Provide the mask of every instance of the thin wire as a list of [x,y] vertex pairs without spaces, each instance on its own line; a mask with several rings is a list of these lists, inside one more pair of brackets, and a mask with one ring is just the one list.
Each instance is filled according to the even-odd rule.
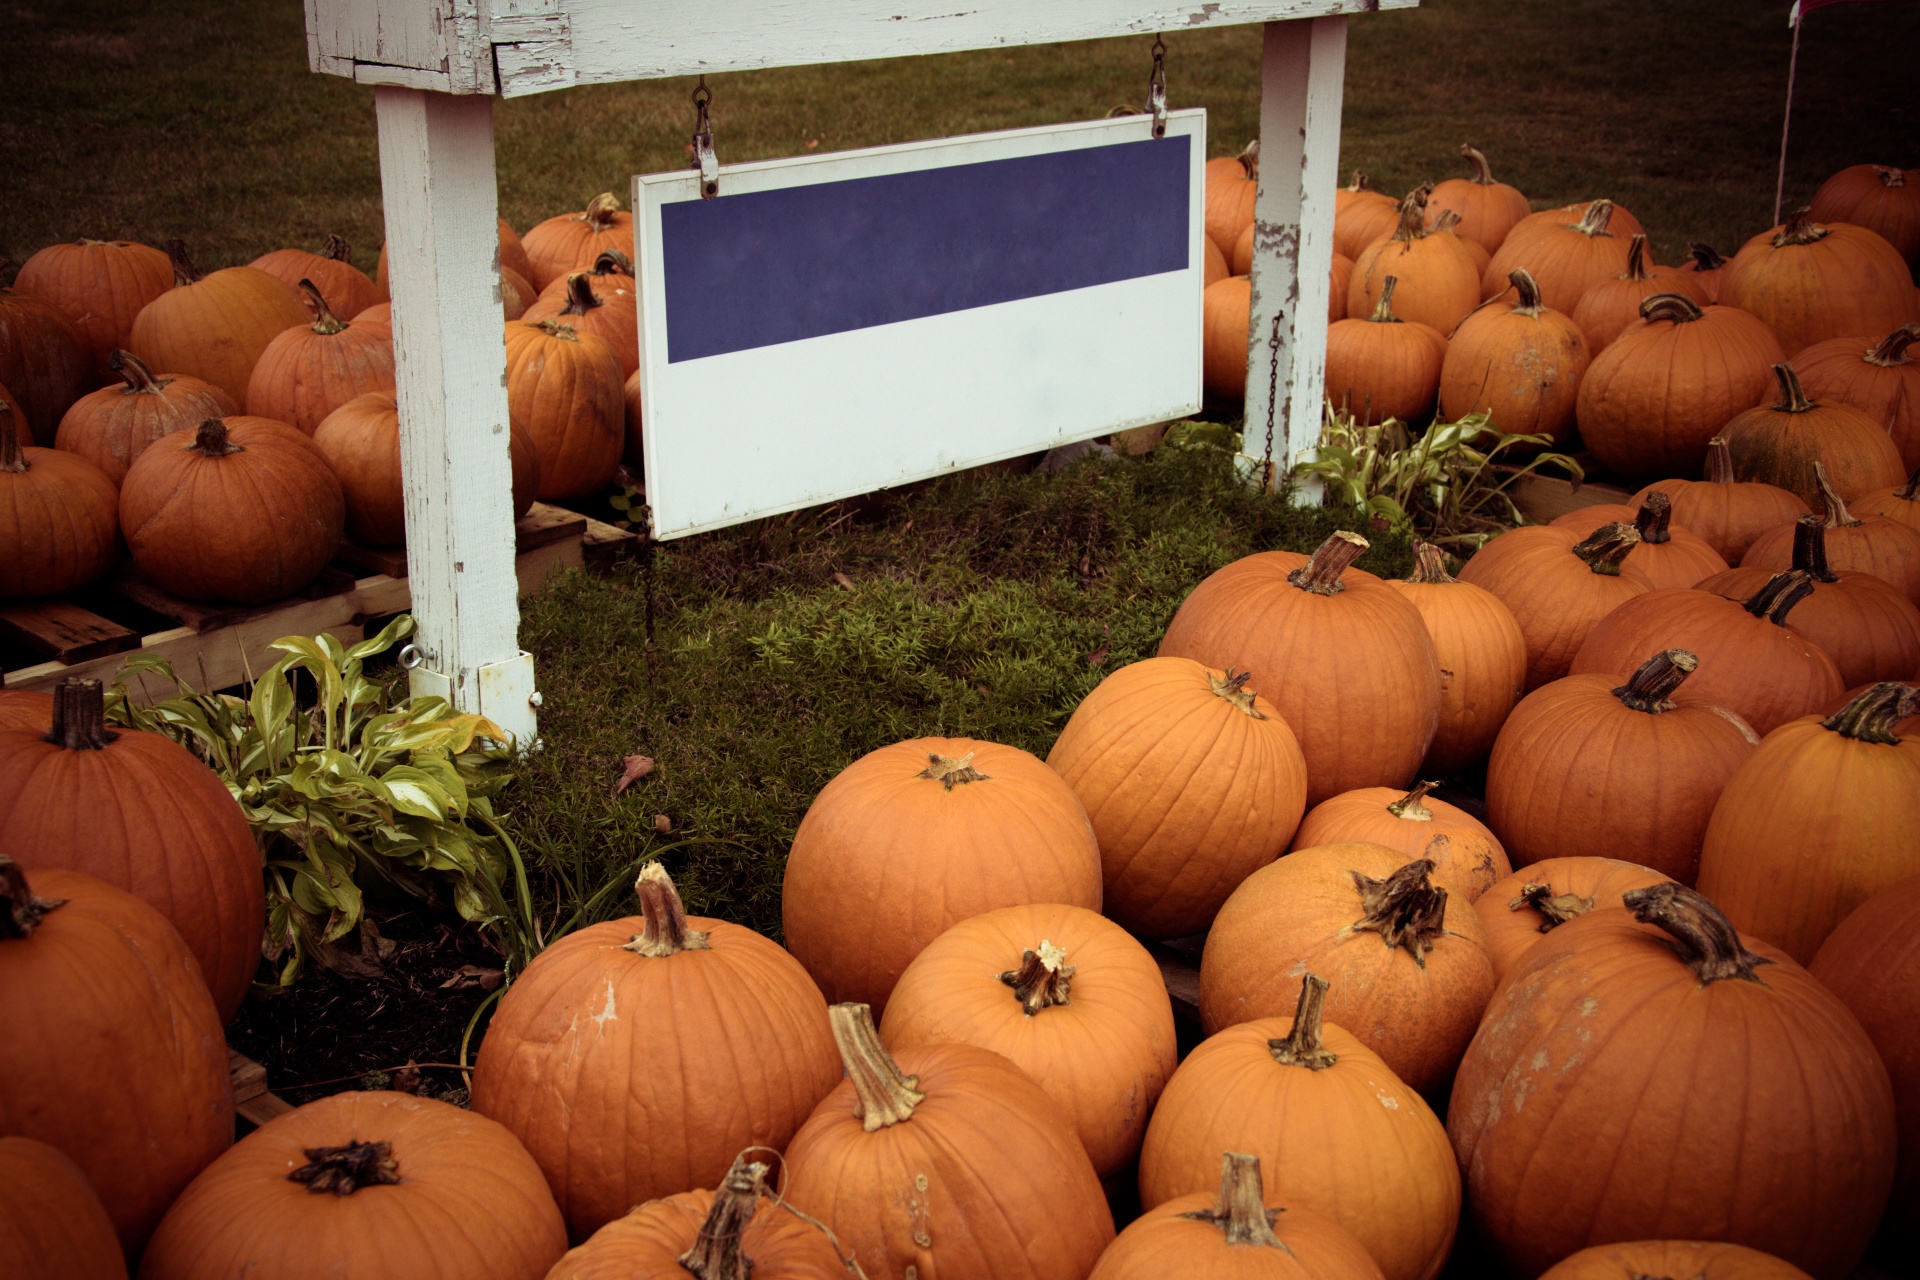
[[1805,16],[1798,13],[1796,5],[1796,20],[1793,24],[1793,36],[1785,105],[1772,225],[1780,225],[1783,199],[1791,110],[1793,98],[1801,24]]

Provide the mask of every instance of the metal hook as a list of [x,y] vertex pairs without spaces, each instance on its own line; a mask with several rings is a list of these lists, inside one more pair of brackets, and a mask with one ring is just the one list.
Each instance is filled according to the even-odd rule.
[[1166,132],[1167,112],[1165,62],[1166,46],[1162,38],[1157,34],[1152,49],[1152,69],[1150,74],[1147,110],[1152,117],[1152,136],[1156,139],[1164,138]]
[[702,200],[712,200],[718,194],[718,165],[713,146],[713,138],[709,109],[713,96],[702,75],[691,97],[696,110],[696,125],[692,140],[696,167],[699,171]]

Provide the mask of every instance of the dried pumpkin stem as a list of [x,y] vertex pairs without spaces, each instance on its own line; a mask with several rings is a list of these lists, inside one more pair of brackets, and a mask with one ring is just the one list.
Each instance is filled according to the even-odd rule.
[[1886,368],[1913,363],[1913,357],[1908,354],[1909,347],[1920,339],[1920,323],[1910,322],[1895,330],[1866,352],[1863,357],[1864,361],[1878,367]]
[[1920,500],[1920,468],[1916,468],[1910,475],[1904,487],[1896,490],[1894,496],[1907,501],[1913,501]]
[[51,727],[44,740],[70,751],[103,749],[120,735],[104,727],[104,688],[99,680],[67,677],[55,688]]
[[1671,498],[1665,493],[1656,489],[1645,498],[1636,514],[1635,527],[1641,542],[1656,545],[1670,542]]
[[1826,551],[1826,525],[1822,518],[1811,515],[1803,515],[1796,518],[1794,531],[1791,568],[1804,572],[1816,582],[1834,583],[1840,580],[1829,567]]
[[1546,933],[1557,927],[1592,911],[1596,904],[1595,899],[1569,893],[1555,895],[1549,883],[1529,882],[1520,889],[1519,895],[1509,901],[1509,910],[1518,911],[1531,907],[1543,917],[1543,922],[1537,927],[1539,932]]
[[1517,268],[1509,272],[1508,278],[1517,295],[1517,299],[1511,313],[1529,317],[1537,317],[1548,309],[1543,302],[1539,288],[1531,274],[1524,269]]
[[399,1184],[402,1180],[391,1152],[391,1143],[384,1141],[352,1142],[342,1146],[303,1149],[309,1163],[286,1174],[288,1180],[305,1184],[310,1194],[330,1193],[339,1196],[347,1196],[366,1186]]
[[179,287],[196,283],[205,278],[207,273],[197,268],[188,257],[184,239],[174,238],[167,241],[167,253],[173,269],[175,286]]
[[1407,243],[1424,238],[1428,233],[1425,223],[1425,211],[1432,188],[1431,184],[1422,184],[1411,191],[1400,201],[1398,223],[1391,239]]
[[0,473],[18,474],[26,472],[30,468],[25,456],[14,404],[4,399],[0,399]]
[[1899,682],[1880,682],[1864,690],[1823,723],[1823,727],[1854,740],[1885,745],[1898,745],[1901,739],[1894,729],[1900,721],[1920,711],[1920,688]]
[[328,234],[318,255],[339,262],[350,262],[350,248],[348,242],[339,234]]
[[1423,803],[1425,797],[1441,784],[1436,780],[1419,781],[1399,799],[1386,805],[1388,812],[1396,818],[1413,821],[1432,821],[1433,811]]
[[1026,1015],[1032,1017],[1048,1007],[1070,1005],[1070,982],[1076,971],[1075,967],[1065,964],[1066,954],[1063,949],[1043,939],[1037,948],[1024,950],[1019,968],[998,974],[1000,981],[1012,988]]
[[1688,242],[1687,251],[1696,272],[1705,272],[1719,270],[1726,266],[1728,260],[1711,246],[1703,242]]
[[126,394],[142,393],[149,394],[158,394],[173,380],[156,378],[146,364],[130,352],[123,349],[116,349],[109,354],[108,366],[124,380]]
[[1626,684],[1610,691],[1628,709],[1651,714],[1660,714],[1676,708],[1670,696],[1698,666],[1698,657],[1690,651],[1674,648],[1657,653],[1640,666]]
[[1811,575],[1799,570],[1789,570],[1775,575],[1743,603],[1742,607],[1751,615],[1765,618],[1777,625],[1785,626],[1787,616],[1794,607],[1812,593],[1814,585]]
[[1462,144],[1459,149],[1459,154],[1468,161],[1474,171],[1470,179],[1474,183],[1485,186],[1495,185],[1487,157],[1479,150],[1468,144]]
[[1346,190],[1356,193],[1373,190],[1370,178],[1364,171],[1356,169],[1353,173],[1349,184]]
[[555,318],[551,318],[535,322],[526,322],[550,337],[575,343],[579,343],[579,333],[575,326]]
[[1642,319],[1648,321],[1665,320],[1677,323],[1689,323],[1703,319],[1703,309],[1691,298],[1679,293],[1655,293],[1642,300],[1638,311]]
[[1451,584],[1459,581],[1447,571],[1445,554],[1438,546],[1423,541],[1415,542],[1414,551],[1415,565],[1413,571],[1405,581],[1412,583],[1431,584]]
[[737,1157],[714,1194],[711,1206],[693,1245],[675,1261],[699,1280],[750,1280],[754,1263],[743,1250],[743,1237],[763,1195],[768,1165],[746,1161],[744,1155]]
[[1591,202],[1582,217],[1571,229],[1589,237],[1593,237],[1612,234],[1607,230],[1615,206],[1610,199],[1602,198]]
[[1773,236],[1771,243],[1776,248],[1812,244],[1829,235],[1829,229],[1813,221],[1810,206],[1804,206],[1791,212],[1781,230]]
[[1394,314],[1392,306],[1392,297],[1398,283],[1398,277],[1389,273],[1383,280],[1381,293],[1368,318],[1370,323],[1401,323],[1400,319]]
[[310,279],[304,277],[298,281],[298,288],[306,295],[305,300],[316,317],[311,329],[316,335],[329,336],[339,333],[349,327],[347,323],[339,319],[331,310],[320,292]]
[[1591,572],[1604,576],[1618,576],[1622,564],[1627,556],[1640,541],[1640,536],[1635,526],[1624,522],[1616,522],[1602,526],[1571,549],[1572,554],[1584,561]]
[[583,272],[573,272],[566,277],[567,304],[558,314],[566,316],[583,316],[606,304],[593,292],[591,274]]
[[1706,466],[1706,479],[1710,482],[1718,484],[1731,484],[1736,482],[1728,439],[1723,436],[1714,436],[1708,443]]
[[1424,969],[1424,958],[1442,932],[1447,892],[1429,881],[1436,863],[1422,857],[1399,868],[1384,880],[1376,880],[1358,871],[1350,872],[1361,899],[1364,916],[1350,927],[1355,931],[1378,932],[1388,948],[1402,948]]
[[222,457],[243,451],[244,447],[231,442],[227,426],[223,420],[218,418],[208,418],[196,429],[193,441],[185,447],[206,457]]
[[1806,396],[1797,373],[1789,363],[1784,362],[1772,366],[1782,399],[1771,407],[1777,412],[1796,414],[1807,413],[1818,406]]
[[1264,1204],[1264,1189],[1258,1156],[1227,1151],[1222,1157],[1222,1176],[1216,1205],[1213,1209],[1191,1211],[1181,1216],[1220,1227],[1229,1245],[1244,1245],[1286,1249],[1272,1229],[1280,1211],[1267,1209]]
[[66,900],[42,898],[33,893],[22,870],[10,856],[0,852],[0,941],[23,939],[30,936],[48,913],[65,904]]
[[1255,137],[1234,157],[1241,165],[1248,180],[1257,180],[1258,168],[1260,150],[1259,138]]
[[844,1003],[829,1007],[831,1031],[857,1095],[855,1115],[861,1119],[866,1133],[911,1119],[916,1106],[926,1098],[917,1088],[918,1077],[904,1074],[882,1045],[873,1021],[870,1006],[862,1003]]
[[1316,1071],[1328,1068],[1337,1063],[1339,1056],[1321,1046],[1324,1004],[1329,982],[1317,975],[1308,972],[1304,977],[1291,1029],[1285,1038],[1268,1039],[1268,1049],[1274,1060],[1282,1065],[1297,1066]]
[[1730,978],[1759,982],[1754,972],[1757,966],[1773,962],[1745,948],[1732,924],[1714,903],[1693,888],[1672,882],[1624,892],[1622,900],[1638,921],[1654,924],[1670,936],[1671,944],[1683,963],[1692,969],[1703,985]]
[[598,276],[617,274],[632,277],[634,273],[633,263],[629,256],[616,249],[604,249],[596,256],[591,269],[591,274]]
[[1823,462],[1817,458],[1813,465],[1816,488],[1821,499],[1825,513],[1824,524],[1827,529],[1857,527],[1865,522],[1850,515],[1843,499],[1830,481]]
[[1626,272],[1620,279],[1636,282],[1644,282],[1652,278],[1646,269],[1645,261],[1646,245],[1646,236],[1641,233],[1636,233],[1631,237]]
[[1332,595],[1346,589],[1339,576],[1371,546],[1363,536],[1347,531],[1335,531],[1310,556],[1308,564],[1290,573],[1287,581],[1298,588],[1322,595]]
[[955,786],[987,780],[991,777],[972,767],[975,752],[968,752],[964,756],[953,758],[930,752],[928,766],[915,776],[940,782],[946,791],[951,791]]
[[658,861],[648,863],[640,872],[635,885],[644,921],[642,933],[633,936],[623,949],[651,958],[663,958],[688,950],[710,949],[708,933],[689,929],[683,903],[670,877]]
[[1208,673],[1211,693],[1228,701],[1250,718],[1262,720],[1268,718],[1258,709],[1256,692],[1246,687],[1252,676],[1249,671],[1235,672],[1230,666],[1222,676]]
[[601,232],[613,227],[616,214],[621,210],[620,201],[610,192],[604,192],[594,196],[578,219],[587,222],[594,232]]

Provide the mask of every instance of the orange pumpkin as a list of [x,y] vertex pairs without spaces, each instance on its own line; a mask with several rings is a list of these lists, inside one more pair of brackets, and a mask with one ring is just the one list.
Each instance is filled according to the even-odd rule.
[[510,322],[506,328],[506,372],[509,419],[521,424],[532,438],[541,463],[539,497],[544,500],[584,498],[606,487],[620,461],[625,431],[625,410],[619,359],[606,339],[557,320]]
[[1697,1280],[1813,1280],[1806,1272],[1771,1255],[1741,1245],[1718,1242],[1662,1240],[1596,1245],[1562,1260],[1541,1275],[1538,1280],[1638,1280],[1642,1277],[1682,1276]]
[[643,399],[640,375],[637,371],[627,379],[623,387],[623,442],[622,457],[625,462],[636,467],[644,465]]
[[391,328],[372,322],[348,322],[339,319],[310,280],[298,282],[314,315],[313,324],[292,326],[269,343],[254,366],[247,386],[247,414],[288,423],[311,437],[321,421],[346,402],[369,392],[395,393],[395,360]]
[[1483,761],[1503,720],[1525,690],[1526,640],[1508,607],[1485,589],[1449,575],[1441,551],[1429,543],[1415,543],[1416,568],[1407,580],[1388,580],[1388,584],[1408,598],[1420,612],[1434,644],[1441,677],[1440,724],[1422,767],[1424,772],[1447,775]]
[[1641,306],[1648,298],[1665,293],[1678,293],[1703,306],[1709,302],[1705,291],[1693,277],[1672,267],[1650,266],[1646,260],[1646,237],[1637,233],[1630,241],[1627,265],[1622,275],[1590,286],[1573,308],[1570,318],[1579,326],[1592,353],[1597,355],[1628,327],[1642,318]]
[[1903,485],[1897,488],[1874,490],[1864,495],[1854,504],[1863,514],[1885,516],[1920,531],[1920,467],[1916,469]]
[[1463,143],[1458,151],[1474,170],[1468,179],[1448,179],[1437,184],[1429,198],[1429,207],[1435,211],[1452,210],[1460,216],[1460,228],[1458,234],[1477,243],[1490,255],[1497,250],[1513,227],[1531,211],[1527,199],[1516,187],[1494,181],[1486,155],[1469,145]]
[[968,739],[925,738],[898,743],[869,752],[842,770],[814,799],[794,836],[785,869],[781,903],[786,943],[833,1003],[849,996],[881,1008],[907,965],[932,941],[960,921],[996,908],[1038,902],[1065,903],[1098,910],[1102,902],[1100,853],[1085,811],[1069,786],[1042,762],[1018,748]]
[[[1509,234],[1510,240],[1517,234],[1523,237],[1545,232],[1561,231],[1566,223],[1578,221],[1590,212],[1595,199],[1579,199],[1558,207],[1531,213],[1521,220]],[[1624,241],[1634,235],[1647,233],[1645,226],[1628,208],[1616,201],[1610,201],[1612,207],[1608,217],[1608,232]]]
[[1818,400],[1848,404],[1883,425],[1900,451],[1904,468],[1920,467],[1920,364],[1908,351],[1920,335],[1920,323],[1908,323],[1878,341],[1861,337],[1837,338],[1814,344],[1800,354],[1795,366],[1806,394]]
[[1775,730],[1729,782],[1706,833],[1699,882],[1739,927],[1809,961],[1827,936],[1855,907],[1882,889],[1920,871],[1920,738],[1898,736],[1893,726],[1920,707],[1920,689],[1890,681],[1872,686],[1826,720],[1810,715]]
[[1356,534],[1341,532],[1331,536],[1310,556],[1275,551],[1245,557],[1208,576],[1182,603],[1160,645],[1159,655],[1188,657],[1217,669],[1289,672],[1278,689],[1269,688],[1270,699],[1297,736],[1307,763],[1308,805],[1362,786],[1400,785],[1412,776],[1437,730],[1440,699],[1438,667],[1433,644],[1416,607],[1373,575],[1350,567],[1369,544]]
[[1208,1032],[1289,1011],[1292,982],[1305,970],[1324,975],[1333,987],[1326,1015],[1373,1047],[1394,1074],[1417,1090],[1443,1083],[1464,1050],[1494,987],[1491,964],[1472,904],[1430,883],[1434,863],[1371,843],[1348,842],[1300,850],[1253,874],[1228,898],[1209,933],[1202,958],[1199,1005]]
[[53,706],[53,695],[47,692],[0,688],[0,729],[13,728],[44,728],[50,725]]
[[1618,606],[1654,588],[1643,572],[1623,562],[1639,539],[1633,524],[1618,523],[1601,527],[1584,540],[1571,530],[1542,526],[1514,529],[1484,544],[1462,568],[1459,579],[1482,587],[1507,605],[1527,642],[1526,689],[1533,690],[1564,675],[1590,632]]
[[1920,316],[1912,275],[1898,251],[1874,231],[1842,222],[1822,225],[1804,208],[1792,212],[1785,224],[1751,238],[1732,259],[1722,285],[1721,301],[1755,314],[1773,329],[1789,359],[1819,341],[1858,334],[1884,333]]
[[1846,499],[1900,482],[1904,475],[1900,454],[1884,428],[1859,410],[1838,402],[1816,403],[1808,398],[1791,363],[1773,366],[1780,392],[1777,403],[1752,408],[1727,422],[1719,434],[1726,439],[1736,478],[1774,483],[1812,504],[1818,491],[1814,464],[1822,464],[1834,488]]
[[210,273],[199,271],[187,257],[183,241],[168,241],[176,286],[147,303],[134,320],[127,347],[151,368],[196,376],[219,387],[235,404],[245,404],[252,368],[269,344],[288,328],[308,322],[309,317],[297,291],[274,276],[252,267],[232,267]]
[[29,440],[51,440],[61,416],[90,386],[92,361],[82,338],[60,309],[36,296],[10,288],[0,288],[0,384],[12,389],[8,395],[29,431]]
[[[1669,883],[1624,894],[1629,911],[1597,910],[1552,931],[1528,950],[1498,993],[1457,1075],[1447,1125],[1466,1178],[1470,1214],[1505,1270],[1531,1276],[1584,1247],[1622,1240],[1713,1237],[1770,1251],[1822,1278],[1844,1277],[1864,1253],[1891,1185],[1894,1164],[1893,1099],[1884,1068],[1853,1016],[1787,954],[1736,930],[1702,893]],[[1719,1103],[1704,1105],[1703,1080]]]
[[124,350],[114,350],[109,361],[120,382],[82,396],[62,417],[55,441],[56,447],[88,459],[118,486],[132,462],[147,445],[167,434],[194,427],[209,417],[223,417],[237,412],[237,406],[218,387],[189,375],[154,375],[139,358]]
[[1208,395],[1233,400],[1244,399],[1247,374],[1251,297],[1249,276],[1233,276],[1206,287],[1203,294],[1203,388]]
[[103,576],[117,558],[116,496],[112,480],[85,458],[58,450],[25,446],[20,441],[14,405],[0,398],[0,527],[7,531],[7,550],[0,558],[0,600],[55,595],[74,590]]
[[1083,907],[1049,904],[1006,907],[963,920],[929,944],[905,970],[890,997],[879,1030],[883,1041],[895,1054],[919,1044],[966,1043],[1001,1054],[1043,1086],[1059,1113],[1070,1120],[1097,1172],[1104,1179],[1133,1167],[1148,1118],[1177,1062],[1173,1014],[1163,976],[1153,957],[1120,926]]
[[1621,895],[1627,891],[1670,882],[1670,878],[1645,866],[1608,857],[1551,857],[1523,867],[1492,887],[1474,903],[1485,934],[1497,981],[1504,983],[1524,953],[1545,934],[1596,909],[1619,909]]
[[1643,572],[1656,587],[1690,587],[1729,568],[1727,562],[1707,541],[1690,530],[1672,522],[1672,502],[1665,492],[1652,488],[1633,507],[1609,504],[1581,509],[1557,518],[1550,523],[1588,536],[1604,524],[1631,520],[1640,536],[1624,563]]
[[1258,187],[1254,160],[1243,154],[1227,163],[1209,163],[1204,183],[1204,225],[1207,237],[1223,254],[1231,254],[1243,231],[1252,226]]
[[1431,233],[1449,233],[1464,247],[1473,263],[1476,277],[1483,273],[1490,258],[1488,251],[1475,240],[1461,236],[1458,231],[1461,220],[1459,213],[1451,209],[1443,209],[1434,214],[1430,205],[1428,223]]
[[128,343],[134,318],[147,303],[174,286],[173,268],[166,254],[147,245],[129,241],[82,240],[49,246],[33,254],[21,267],[12,287],[18,292],[40,298],[60,310],[72,326],[89,359],[92,379],[110,380],[117,371],[108,362],[112,352]]
[[140,1280],[195,1280],[215,1276],[352,1275],[357,1280],[541,1280],[567,1249],[564,1226],[539,1170],[512,1135],[495,1122],[444,1102],[389,1090],[338,1093],[269,1120],[206,1168],[168,1211],[142,1257]]
[[1476,412],[1487,412],[1494,427],[1508,434],[1540,434],[1562,440],[1571,430],[1580,381],[1592,358],[1585,338],[1573,319],[1547,306],[1529,273],[1518,268],[1511,274],[1516,300],[1493,299],[1472,312],[1450,336],[1438,391],[1441,417],[1454,421]]
[[1471,903],[1512,870],[1507,853],[1488,826],[1461,808],[1427,795],[1438,783],[1419,782],[1403,794],[1395,788],[1365,788],[1337,795],[1316,806],[1302,823],[1291,846],[1294,851],[1334,843],[1362,841],[1382,845],[1412,858],[1424,858],[1434,863],[1431,881]]
[[1689,242],[1687,247],[1688,257],[1676,269],[1692,277],[1705,293],[1708,302],[1718,303],[1720,287],[1728,260],[1710,245],[1700,242]]
[[273,250],[249,264],[274,276],[290,287],[299,288],[303,280],[310,280],[319,293],[331,300],[334,310],[341,316],[354,317],[369,307],[385,300],[385,290],[351,263],[350,247],[342,237],[330,233],[317,254],[294,248]]
[[633,244],[632,214],[621,210],[619,200],[611,193],[604,192],[592,198],[584,211],[550,217],[530,229],[521,239],[529,269],[525,274],[537,291],[572,271],[589,267],[601,252],[608,249],[627,251]]
[[1077,707],[1046,760],[1085,806],[1102,860],[1104,912],[1129,930],[1147,938],[1173,938],[1202,932],[1239,881],[1283,853],[1305,809],[1308,770],[1297,739],[1277,708],[1250,687],[1251,673],[1230,674],[1170,655],[1131,664],[1107,676]]
[[0,1273],[23,1280],[127,1280],[126,1264],[109,1217],[83,1171],[59,1149],[27,1136],[0,1137]]
[[1809,204],[1809,216],[1822,223],[1849,223],[1876,232],[1898,251],[1912,268],[1920,269],[1920,170],[1905,170],[1892,166],[1861,164],[1843,168],[1824,181]]
[[1631,503],[1639,507],[1655,491],[1665,493],[1671,501],[1671,520],[1699,535],[1730,564],[1737,564],[1759,534],[1809,513],[1808,504],[1792,492],[1761,481],[1736,481],[1725,437],[1716,436],[1707,443],[1706,480],[1673,479],[1654,481],[1632,496]]
[[1356,170],[1349,185],[1335,192],[1334,251],[1338,255],[1354,261],[1374,241],[1393,232],[1400,219],[1399,202],[1385,193],[1372,188],[1366,173]]
[[[1822,521],[1825,562],[1836,569],[1867,573],[1886,581],[1920,604],[1920,531],[1887,516],[1854,517],[1828,478],[1824,466],[1818,459],[1813,463],[1815,483],[1825,515]],[[1758,536],[1742,559],[1742,567],[1759,567],[1779,571],[1792,566],[1797,524],[1777,527]]]
[[1429,186],[1421,186],[1402,199],[1396,229],[1366,245],[1357,256],[1347,296],[1346,313],[1351,317],[1371,314],[1390,274],[1399,280],[1394,305],[1402,319],[1426,324],[1448,336],[1480,301],[1477,280],[1471,256],[1455,236],[1431,231],[1424,223]]
[[1618,225],[1614,202],[1601,198],[1570,217],[1566,211],[1556,211],[1543,218],[1539,214],[1516,225],[1488,263],[1479,285],[1482,297],[1493,297],[1505,289],[1515,269],[1524,269],[1537,284],[1541,300],[1551,309],[1568,316],[1590,288],[1626,274],[1632,235],[1639,229]]
[[[1203,265],[1203,288],[1236,273],[1232,269],[1228,257],[1210,237],[1203,237],[1202,243]],[[1240,244],[1246,244],[1249,257],[1249,271],[1252,234],[1252,228],[1250,224],[1241,241],[1234,247],[1234,256],[1237,260],[1240,253]]]
[[613,275],[598,276],[587,272],[573,272],[566,275],[525,310],[522,319],[528,323],[551,319],[603,337],[617,358],[622,381],[637,374],[639,363],[637,304],[632,278]]
[[1442,363],[1447,351],[1447,340],[1432,325],[1403,321],[1394,313],[1392,300],[1398,280],[1389,274],[1369,315],[1364,319],[1342,319],[1331,323],[1327,337],[1325,396],[1330,404],[1368,424],[1394,419],[1410,423],[1424,419],[1432,411],[1438,393]]
[[[648,862],[636,886],[643,915],[590,926],[569,935],[540,954],[508,989],[491,1022],[472,1077],[472,1106],[516,1135],[543,1171],[574,1239],[582,1239],[642,1201],[717,1183],[739,1151],[754,1144],[782,1148],[836,1081],[838,1070],[821,994],[791,956],[759,933],[723,921],[687,916],[671,881],[657,862]],[[741,1053],[738,1045],[778,1046],[776,1053]]]
[[1347,300],[1354,268],[1354,260],[1336,251],[1333,255],[1330,274],[1329,311],[1329,324],[1348,317]]

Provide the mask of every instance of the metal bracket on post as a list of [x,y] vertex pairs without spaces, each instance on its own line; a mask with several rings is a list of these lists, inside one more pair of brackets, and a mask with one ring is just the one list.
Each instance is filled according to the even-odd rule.
[[[478,696],[470,701],[471,708],[505,730],[521,753],[539,750],[537,711],[543,701],[536,689],[532,654],[522,651],[517,657],[480,667],[471,674]],[[410,645],[402,652],[401,663],[409,672],[409,692],[414,696],[437,696],[459,707],[455,678],[430,666],[430,658]]]
[[713,200],[718,194],[718,163],[713,144],[713,135],[709,112],[712,95],[702,76],[691,98],[696,109],[696,127],[692,139],[696,167],[700,175],[700,192],[703,200]]
[[1147,112],[1152,118],[1152,136],[1156,139],[1164,138],[1167,124],[1167,102],[1165,64],[1166,46],[1160,36],[1156,35],[1152,50],[1152,67],[1150,75]]

